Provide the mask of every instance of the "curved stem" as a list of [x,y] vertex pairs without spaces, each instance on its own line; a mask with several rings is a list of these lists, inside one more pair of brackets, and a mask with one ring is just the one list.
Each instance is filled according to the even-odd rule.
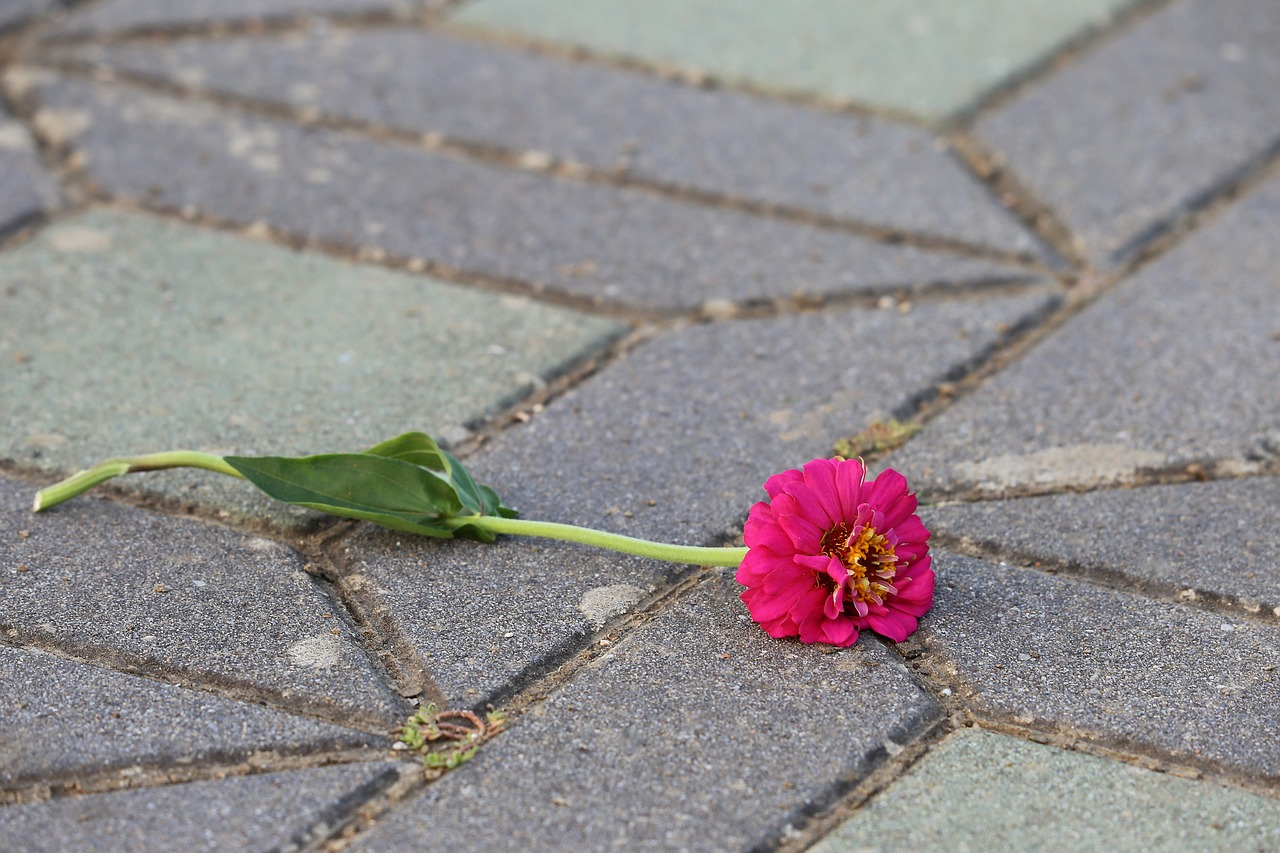
[[471,525],[501,534],[511,534],[564,540],[675,563],[705,566],[737,566],[747,554],[747,548],[684,546],[660,543],[566,524],[489,516],[471,516],[443,519],[444,523],[454,528]]
[[191,467],[200,468],[242,479],[242,475],[218,456],[202,452],[181,450],[156,453],[133,457],[119,457],[110,459],[75,474],[38,492],[34,498],[33,511],[38,512],[73,498],[110,479],[129,472],[158,470],[177,467]]

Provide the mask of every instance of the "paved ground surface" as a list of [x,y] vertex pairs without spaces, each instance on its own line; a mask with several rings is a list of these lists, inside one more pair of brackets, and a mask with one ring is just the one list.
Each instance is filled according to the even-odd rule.
[[[0,849],[606,850],[1276,850],[1280,845],[1280,104],[1280,8],[1273,0],[736,3],[729,0],[237,0],[230,2],[0,0]],[[227,454],[354,450],[411,428],[440,435],[525,515],[688,544],[733,544],[765,477],[854,440],[873,464],[904,470],[924,501],[940,580],[934,609],[898,647],[868,635],[845,651],[770,639],[749,620],[730,571],[673,566],[547,542],[440,543],[276,507],[235,482],[195,473],[140,475],[36,517],[28,510],[35,489],[105,456],[186,446]],[[456,709],[503,709],[510,724],[468,764],[432,779],[389,733],[425,702]],[[894,450],[866,441],[894,419],[920,429]]]

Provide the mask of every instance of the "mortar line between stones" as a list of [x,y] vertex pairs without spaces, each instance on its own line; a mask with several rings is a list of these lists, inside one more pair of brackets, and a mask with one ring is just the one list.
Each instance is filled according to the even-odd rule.
[[1280,476],[1280,460],[1269,461],[1244,457],[1227,457],[1218,459],[1204,458],[1187,463],[1178,463],[1165,466],[1144,468],[1125,475],[1124,480],[1102,480],[1086,483],[1052,483],[1044,486],[1030,485],[993,489],[976,488],[956,489],[937,488],[930,496],[929,505],[947,505],[997,502],[1066,494],[1078,494],[1200,482],[1211,482],[1245,480],[1261,477]]
[[1110,14],[1108,19],[1100,25],[1089,25],[1082,31],[1020,71],[1010,75],[947,119],[947,126],[954,130],[970,128],[985,115],[997,111],[1025,91],[1038,85],[1048,78],[1083,60],[1106,44],[1131,31],[1149,18],[1180,0],[1140,0],[1132,5]]
[[79,663],[187,690],[248,704],[256,704],[293,717],[307,718],[367,734],[386,735],[388,721],[362,709],[346,708],[324,709],[306,701],[294,701],[283,695],[281,689],[270,688],[186,666],[169,664],[139,655],[57,637],[50,638],[14,625],[0,623],[0,646],[20,650],[35,650]]
[[[790,206],[676,184],[619,170],[609,170],[555,157],[539,151],[528,151],[504,145],[475,141],[435,132],[423,132],[294,106],[280,102],[203,87],[182,84],[156,75],[98,65],[90,61],[37,59],[31,64],[67,75],[126,86],[188,102],[208,104],[268,120],[282,121],[304,127],[358,135],[372,140],[516,171],[545,174],[560,180],[632,190],[705,208],[732,211],[859,237],[892,245],[901,245],[938,253],[1015,265],[1039,276],[1053,277],[1061,274],[1030,255],[1006,252],[968,241]],[[999,208],[998,197],[991,204]]]
[[[42,776],[37,780],[20,780],[0,788],[0,807],[115,792],[164,787],[192,782],[209,781],[339,765],[352,765],[397,760],[396,754],[388,749],[351,747],[279,753],[273,748],[266,751],[243,752],[237,756],[234,751],[215,753],[199,763],[178,764],[169,759],[141,765],[133,757],[125,757],[116,765],[95,765],[91,770],[75,769]],[[131,771],[126,778],[121,771]]]
[[943,533],[934,535],[931,541],[948,551],[1029,572],[1076,581],[1093,587],[1131,594],[1153,601],[1198,610],[1205,613],[1235,618],[1269,627],[1280,626],[1280,601],[1257,601],[1245,600],[1184,584],[1133,577],[1104,567],[1038,555],[1032,552],[1004,546],[991,540],[975,540],[966,536]]

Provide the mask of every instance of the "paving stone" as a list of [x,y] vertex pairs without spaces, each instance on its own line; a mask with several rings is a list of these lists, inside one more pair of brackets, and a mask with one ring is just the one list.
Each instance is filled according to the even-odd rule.
[[920,636],[939,667],[973,689],[967,701],[982,715],[1058,731],[1140,752],[1156,751],[1184,761],[1208,765],[1261,782],[1280,780],[1280,744],[1274,736],[1280,725],[1280,627],[1140,598],[1131,594],[1062,578],[947,554],[937,554],[934,563],[940,578],[933,610],[923,622]]
[[132,196],[176,209],[191,208],[238,222],[264,220],[286,231],[345,244],[376,247],[398,256],[419,257],[494,277],[522,280],[578,295],[656,309],[696,307],[709,300],[785,298],[968,280],[1026,279],[1026,272],[1000,264],[879,243],[853,235],[730,210],[684,203],[644,191],[573,181],[350,134],[240,116],[207,105],[161,98],[118,87],[69,80],[41,88],[47,109],[82,118],[80,144],[94,178],[113,194]]
[[57,0],[0,0],[0,31],[19,25],[41,13],[57,5]]
[[743,850],[765,845],[781,836],[784,826],[827,804],[842,785],[862,776],[886,756],[941,717],[941,711],[887,647],[871,640],[841,651],[771,639],[743,614],[731,573],[722,574],[596,660],[562,690],[484,748],[469,766],[450,774],[358,838],[353,850],[489,850],[584,849]]
[[[182,768],[209,762],[224,764],[340,749],[379,748],[389,745],[389,738],[326,723],[311,717],[299,717],[262,707],[61,658],[40,651],[0,646],[0,702],[4,709],[0,750],[0,790],[12,790],[39,784],[128,782],[142,770]],[[12,809],[0,807],[1,828]]]
[[[1005,329],[1053,305],[1052,293],[1038,291],[1015,297],[914,306],[909,312],[841,310],[771,319],[691,326],[648,342],[551,405],[527,425],[507,432],[467,462],[471,470],[529,518],[578,524],[666,542],[712,546],[740,536],[742,522],[769,475],[831,453],[834,440],[910,405],[914,398],[991,347]],[[667,565],[559,543],[513,537],[488,546],[457,542],[441,543],[370,530],[347,544],[351,570],[428,660],[439,688],[455,701],[473,704],[557,659],[597,626],[645,601],[679,570]],[[917,352],[904,361],[899,342],[913,342]]]
[[0,235],[27,222],[56,205],[58,201],[58,192],[55,184],[45,171],[31,136],[25,127],[0,107]]
[[722,90],[710,91],[621,70],[463,40],[429,32],[335,30],[297,36],[116,46],[79,46],[67,54],[78,61],[395,128],[514,151],[524,151],[655,182],[1033,255],[1041,253],[1035,241],[930,133],[877,118],[839,114]]
[[57,853],[68,850],[102,851],[241,850],[254,849],[295,850],[327,833],[331,823],[346,816],[351,809],[393,782],[400,764],[382,762],[300,770],[173,785],[165,787],[67,798],[41,803],[0,808],[0,847],[37,853]]
[[1143,471],[1178,470],[1197,463],[1229,473],[1255,470],[1280,456],[1280,320],[1274,307],[1280,283],[1280,250],[1273,238],[1280,207],[1280,180],[1273,179],[1227,211],[1215,223],[1098,300],[1020,360],[933,421],[889,461],[923,490],[977,489],[993,493],[1013,488],[1038,490],[1129,481]]
[[1270,0],[1185,0],[1172,3],[979,122],[977,131],[1003,153],[1013,170],[1036,189],[1083,239],[1088,250],[1103,264],[1114,264],[1140,247],[1146,239],[1257,161],[1280,149],[1280,102],[1273,96],[1280,84],[1280,9]]
[[988,849],[1078,851],[1115,850],[1152,851],[1230,851],[1274,849],[1280,842],[1280,802],[1241,791],[1166,775],[1124,764],[974,729],[957,731],[902,778],[810,851],[814,853],[876,853],[893,850],[975,851]]
[[88,498],[34,516],[29,509],[33,489],[0,476],[0,624],[13,640],[53,645],[124,667],[271,697],[278,703],[378,727],[402,716],[405,709],[360,644],[359,629],[344,617],[345,609],[322,582],[304,572],[302,556],[280,544],[187,519],[176,519]]
[[1129,0],[1082,0],[1068,4],[1039,0],[1016,3],[988,2],[958,4],[940,0],[912,3],[909,9],[891,0],[794,0],[786,4],[744,4],[723,0],[639,0],[601,4],[586,0],[481,0],[463,5],[453,16],[461,24],[491,28],[663,64],[671,64],[769,88],[803,92],[941,119],[957,112],[1073,38],[1108,21],[1113,14],[1132,4]]
[[111,0],[92,5],[72,16],[51,31],[57,36],[85,36],[139,30],[187,29],[192,27],[291,18],[301,16],[345,14],[390,14],[407,18],[420,6],[432,7],[441,5],[440,0],[293,0],[191,0],[178,4],[160,0]]
[[1033,559],[1043,558],[1106,578],[1116,578],[1172,593],[1203,595],[1226,599],[1253,612],[1280,615],[1280,539],[1274,513],[1280,505],[1280,478],[1252,478],[1244,480],[1181,484],[925,508],[923,518],[930,530]]
[[[621,332],[619,325],[513,296],[495,296],[391,271],[336,261],[151,217],[96,211],[61,223],[0,260],[0,399],[27,401],[0,411],[0,457],[51,474],[66,473],[113,456],[187,447],[221,453],[313,453],[356,450],[412,428],[441,434],[493,414]],[[296,527],[318,517],[280,507],[241,482],[204,471],[139,475],[115,481],[130,490]]]

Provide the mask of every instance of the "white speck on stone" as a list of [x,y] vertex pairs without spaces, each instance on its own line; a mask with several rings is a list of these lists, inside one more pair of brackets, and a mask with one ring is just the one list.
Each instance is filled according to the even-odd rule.
[[88,112],[81,110],[63,110],[51,108],[42,108],[35,113],[32,120],[38,132],[53,145],[61,145],[69,143],[88,130],[92,123],[92,118]]
[[269,539],[258,537],[247,539],[246,546],[251,550],[263,553],[269,553],[277,551],[282,547],[280,544]]
[[1236,630],[1234,625],[1226,623],[1220,624],[1220,630],[1224,632],[1233,632]]
[[17,122],[2,122],[0,126],[0,149],[22,151],[32,151],[34,146],[29,134],[24,126]]
[[884,744],[887,753],[892,757],[899,755],[904,750],[903,746],[898,744],[892,740],[886,740]]
[[95,253],[110,250],[112,242],[111,236],[108,232],[92,228],[76,226],[69,226],[53,230],[49,235],[48,240],[50,245],[55,251],[73,253]]
[[320,669],[332,667],[338,663],[341,655],[341,648],[338,638],[330,634],[323,634],[297,642],[287,650],[290,659],[298,666]]
[[601,627],[611,618],[631,610],[644,596],[644,591],[638,587],[626,583],[592,588],[584,593],[578,605],[578,609],[594,629]]

